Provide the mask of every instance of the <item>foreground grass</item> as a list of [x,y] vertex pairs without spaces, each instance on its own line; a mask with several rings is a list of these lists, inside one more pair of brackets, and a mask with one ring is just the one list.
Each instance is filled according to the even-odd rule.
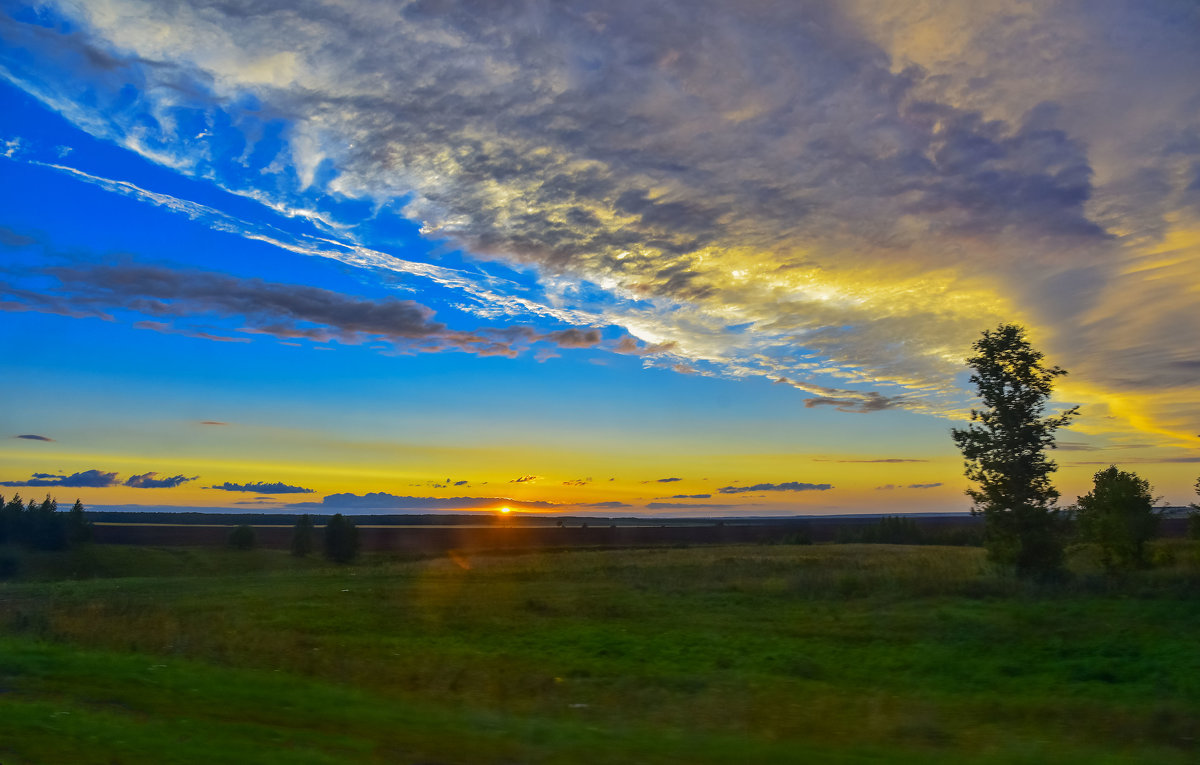
[[[0,584],[0,762],[714,762],[1195,762],[1200,724],[1200,564],[1194,544],[1162,544],[1162,568],[1112,580],[1089,570],[1086,554],[1077,555],[1078,576],[1070,583],[1040,587],[1021,584],[988,568],[977,549],[884,546],[742,547],[574,552],[406,561],[376,558],[348,568],[273,553],[95,547],[79,559],[29,560],[28,576],[52,579]],[[55,581],[65,570],[107,578]]]

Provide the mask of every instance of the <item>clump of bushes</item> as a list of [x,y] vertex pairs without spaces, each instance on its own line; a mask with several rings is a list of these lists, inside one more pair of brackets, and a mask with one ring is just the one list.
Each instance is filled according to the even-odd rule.
[[230,547],[236,550],[248,550],[253,549],[256,545],[256,535],[254,529],[249,525],[243,524],[238,526],[230,533],[228,543]]

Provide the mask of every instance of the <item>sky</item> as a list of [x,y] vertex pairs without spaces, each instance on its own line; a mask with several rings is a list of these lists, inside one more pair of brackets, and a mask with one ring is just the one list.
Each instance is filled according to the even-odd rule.
[[0,358],[0,494],[82,499],[87,506],[343,511],[514,510],[595,515],[753,515],[967,511],[962,461],[949,436],[976,403],[965,361],[981,331],[1018,322],[1051,364],[1065,368],[1049,410],[1080,406],[1081,415],[1058,438],[1056,483],[1067,505],[1110,463],[1140,474],[1167,505],[1194,502],[1200,456],[1200,7],[1193,0],[929,1],[398,2],[393,0],[61,0],[0,3]]

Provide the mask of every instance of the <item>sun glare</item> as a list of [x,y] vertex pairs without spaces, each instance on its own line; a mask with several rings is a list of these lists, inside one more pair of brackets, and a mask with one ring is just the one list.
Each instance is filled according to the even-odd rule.
[[511,508],[507,507],[500,507],[499,512],[503,514],[507,514],[511,512]]

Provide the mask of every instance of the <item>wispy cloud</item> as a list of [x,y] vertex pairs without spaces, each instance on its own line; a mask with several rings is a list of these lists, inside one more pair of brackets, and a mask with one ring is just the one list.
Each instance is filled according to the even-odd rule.
[[720,493],[727,494],[767,491],[825,491],[835,488],[827,483],[786,482],[777,484],[766,483],[749,486],[728,486],[717,489]]
[[49,437],[33,434],[23,434],[14,436],[12,438],[48,442],[52,442],[55,440]]
[[878,486],[877,485],[876,490],[880,490],[915,489],[919,490],[924,489],[930,489],[939,487],[943,485],[943,484],[939,482],[937,483],[911,484],[907,485],[901,485],[889,484]]
[[540,476],[529,474],[525,474],[509,481],[511,483],[530,483],[535,482],[541,478]]
[[[1057,360],[1089,384],[1077,392],[1099,404],[1119,396],[1117,416],[1160,438],[1192,436],[1200,423],[1194,348],[1200,325],[1189,286],[1200,282],[1196,123],[1200,120],[1200,54],[1191,17],[1170,3],[992,3],[970,14],[951,3],[773,3],[736,6],[714,0],[597,3],[585,14],[570,4],[482,5],[467,13],[438,12],[421,4],[347,3],[335,14],[280,0],[245,5],[179,0],[113,0],[59,6],[71,22],[55,29],[13,18],[6,26],[7,77],[85,129],[150,158],[333,230],[333,218],[318,211],[324,198],[405,201],[404,215],[475,256],[533,269],[545,293],[536,301],[472,277],[438,274],[428,278],[463,280],[472,310],[485,311],[484,290],[499,298],[500,311],[583,311],[593,320],[556,319],[577,326],[624,325],[647,348],[673,343],[664,367],[737,377],[787,378],[813,406],[855,412],[962,413],[961,359],[980,330],[1008,318],[1028,322]],[[197,118],[233,141],[262,132],[264,115],[288,122],[280,155],[230,164],[181,130]],[[334,244],[247,230],[208,211],[178,208],[300,254],[334,257],[362,267],[419,272],[352,241]]]

